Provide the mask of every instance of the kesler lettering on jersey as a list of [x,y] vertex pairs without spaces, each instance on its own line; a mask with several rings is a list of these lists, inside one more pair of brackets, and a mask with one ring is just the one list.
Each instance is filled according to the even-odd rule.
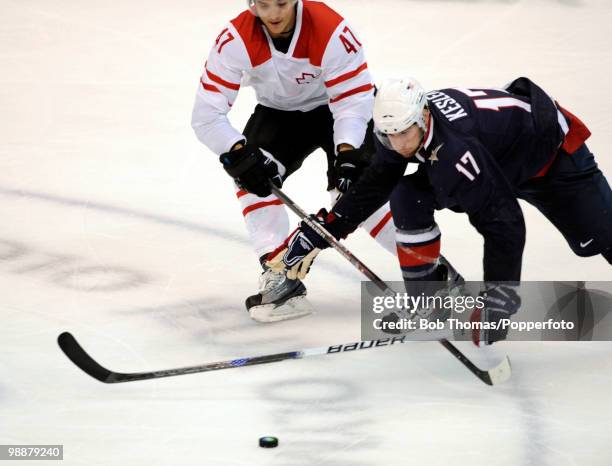
[[468,116],[464,108],[454,99],[443,92],[435,91],[427,94],[427,98],[430,103],[436,106],[445,117],[451,122],[464,117]]

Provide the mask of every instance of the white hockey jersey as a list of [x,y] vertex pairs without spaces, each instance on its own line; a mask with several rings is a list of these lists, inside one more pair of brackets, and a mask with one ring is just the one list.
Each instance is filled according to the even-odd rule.
[[237,142],[245,138],[240,132],[231,126],[227,116],[241,86],[253,86],[259,103],[265,106],[286,111],[308,111],[325,104],[329,105],[334,117],[334,144],[348,143],[357,148],[363,143],[368,122],[372,113],[374,88],[361,43],[352,29],[340,15],[323,3],[309,0],[298,0],[295,30],[287,54],[275,50],[270,36],[260,20],[247,10],[229,22],[219,35],[208,56],[198,89],[192,116],[192,126],[199,140],[217,155],[226,152]]

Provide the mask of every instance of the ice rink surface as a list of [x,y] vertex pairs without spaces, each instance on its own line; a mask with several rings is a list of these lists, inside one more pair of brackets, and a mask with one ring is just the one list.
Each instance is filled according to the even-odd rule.
[[[243,9],[243,1],[177,1],[0,0],[0,108],[0,291],[0,444],[64,444],[64,464],[72,466],[249,465],[263,466],[342,465],[564,466],[612,465],[609,441],[612,428],[612,345],[608,343],[518,343],[505,345],[515,371],[508,384],[494,388],[483,385],[434,342],[149,381],[106,386],[88,377],[68,361],[56,346],[57,334],[69,329],[104,366],[123,371],[152,370],[359,340],[359,274],[332,250],[322,254],[306,282],[317,313],[309,318],[267,326],[249,320],[242,301],[257,288],[258,264],[249,246],[231,182],[214,156],[197,141],[189,125],[194,94],[207,52],[225,23]],[[429,88],[499,86],[522,74],[532,78],[588,124],[594,134],[588,143],[605,173],[612,173],[610,94],[612,4],[608,1],[473,1],[329,0],[359,32],[375,79],[411,74]],[[575,258],[558,232],[534,209],[524,204],[528,234],[523,270],[525,280],[612,280],[611,268],[600,258]],[[440,214],[444,253],[470,280],[481,279],[482,241],[462,215]],[[323,153],[315,153],[286,185],[286,192],[308,211],[327,205]],[[347,245],[384,279],[399,279],[396,261],[361,232],[348,239]],[[230,116],[238,129],[245,123],[255,102],[250,89],[243,90]],[[280,437],[279,448],[260,450],[256,440],[264,434]]]

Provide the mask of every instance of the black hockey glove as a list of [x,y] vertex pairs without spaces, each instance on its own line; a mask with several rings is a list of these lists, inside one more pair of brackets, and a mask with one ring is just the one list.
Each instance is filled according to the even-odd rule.
[[360,149],[350,149],[338,153],[334,166],[336,175],[336,188],[343,193],[347,192],[351,185],[355,184],[361,175],[363,171],[370,163],[370,156],[366,154]]
[[[321,250],[329,247],[328,242],[302,220],[299,227],[291,233],[284,243],[268,255],[267,265],[277,271],[285,270],[289,279],[302,279],[306,276],[315,257]],[[321,209],[316,216],[311,214],[310,218],[316,221],[337,239],[344,238],[353,229],[347,223],[332,213],[328,213],[325,209]]]
[[485,284],[486,288],[480,294],[484,301],[484,305],[482,309],[474,309],[470,318],[471,323],[478,322],[482,323],[482,329],[472,329],[472,341],[476,346],[480,346],[480,344],[489,345],[497,341],[506,339],[508,331],[509,320],[519,309],[521,305],[521,299],[518,293],[518,287],[510,284],[490,283]]
[[225,170],[235,181],[241,188],[260,197],[264,197],[271,194],[269,183],[270,181],[279,188],[282,186],[282,174],[284,174],[285,167],[260,148],[248,144],[238,149],[221,154],[220,161],[223,165]]

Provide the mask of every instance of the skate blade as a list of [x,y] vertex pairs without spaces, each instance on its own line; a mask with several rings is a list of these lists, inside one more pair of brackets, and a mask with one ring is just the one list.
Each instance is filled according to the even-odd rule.
[[249,310],[250,317],[257,322],[266,323],[294,319],[310,315],[314,310],[311,304],[304,295],[291,298],[281,305],[271,304],[267,304],[251,307]]

